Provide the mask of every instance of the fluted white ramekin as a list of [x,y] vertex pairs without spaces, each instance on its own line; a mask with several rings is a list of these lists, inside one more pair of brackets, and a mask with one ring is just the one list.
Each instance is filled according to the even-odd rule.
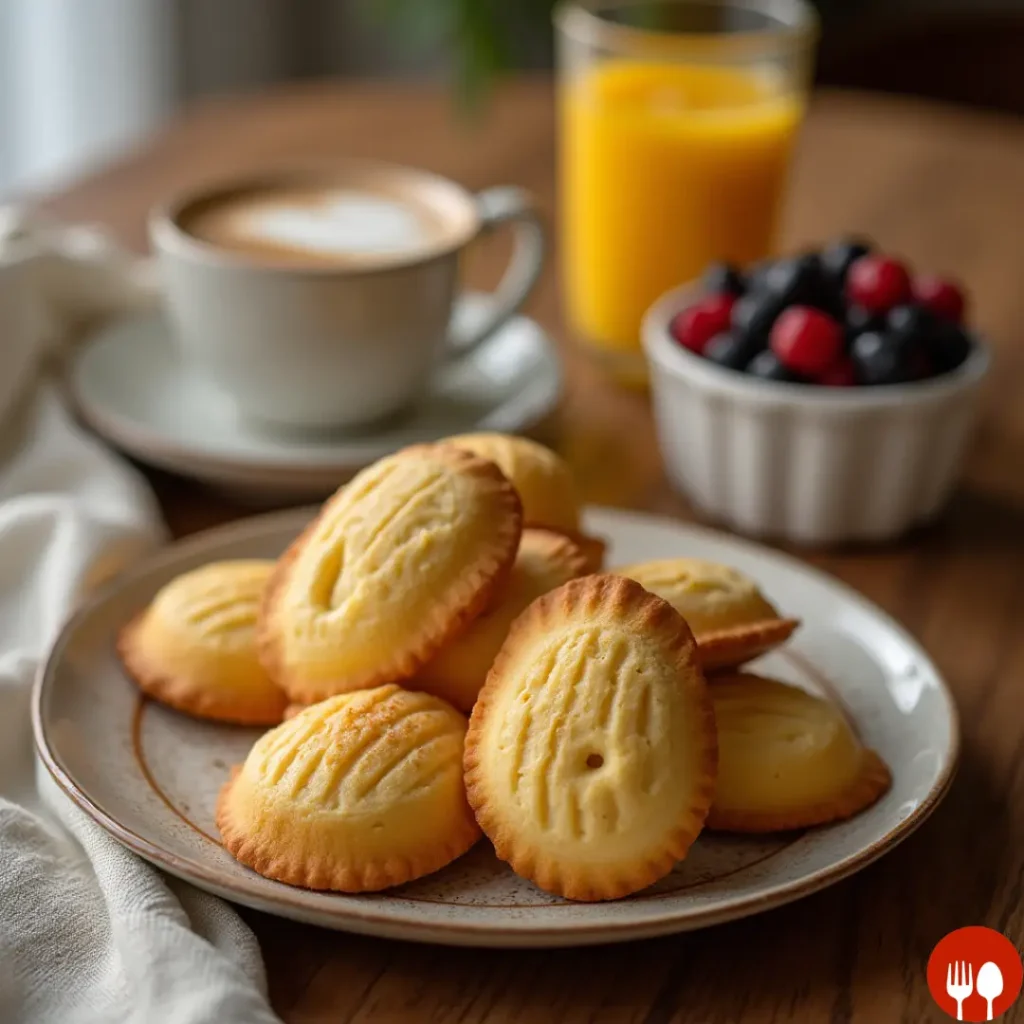
[[648,310],[641,333],[649,367],[657,431],[668,478],[704,512],[743,533],[810,544],[889,539],[937,514],[953,489],[974,421],[979,387],[991,362],[987,351],[979,345],[959,369],[933,379],[902,385],[841,389],[763,381],[718,366],[676,345],[669,332],[670,321],[697,293],[691,284],[666,294]]

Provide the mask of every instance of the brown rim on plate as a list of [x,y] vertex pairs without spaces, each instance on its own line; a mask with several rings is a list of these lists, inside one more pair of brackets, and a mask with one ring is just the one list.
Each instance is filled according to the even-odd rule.
[[[768,910],[813,893],[867,866],[916,830],[938,806],[954,779],[960,745],[960,730],[955,704],[942,679],[936,676],[948,716],[950,734],[947,753],[926,796],[899,823],[873,842],[798,880],[780,882],[752,895],[722,898],[713,908],[681,912],[679,906],[640,921],[573,922],[559,929],[546,922],[540,926],[512,919],[498,928],[489,922],[404,919],[372,909],[375,903],[423,902],[397,894],[345,898],[344,908],[336,915],[323,908],[324,895],[282,886],[268,899],[264,880],[254,876],[230,877],[197,860],[173,853],[125,826],[99,804],[75,779],[52,748],[44,719],[44,704],[69,639],[104,599],[159,569],[171,567],[183,557],[202,553],[221,540],[241,541],[263,536],[274,529],[300,528],[310,510],[289,510],[255,517],[205,531],[171,545],[108,584],[70,617],[34,679],[31,714],[34,739],[40,758],[55,782],[80,808],[124,845],[168,872],[245,906],[314,923],[333,925],[349,931],[457,945],[485,943],[489,936],[497,946],[558,946],[581,945],[632,938],[644,938],[705,927]],[[717,532],[689,526],[688,530],[714,538]],[[674,893],[644,897],[645,905]],[[578,904],[544,904],[544,910]],[[876,612],[887,623],[891,621],[884,613]]]

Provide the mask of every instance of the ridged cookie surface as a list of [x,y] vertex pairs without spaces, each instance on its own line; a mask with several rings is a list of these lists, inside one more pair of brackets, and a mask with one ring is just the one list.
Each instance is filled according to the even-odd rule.
[[285,693],[273,683],[257,657],[255,630],[258,606],[275,563],[259,560],[215,562],[177,577],[159,591],[149,606],[122,629],[118,639],[118,652],[127,671],[147,695],[178,710],[199,717],[241,724],[275,724],[281,721],[286,702]]
[[669,604],[628,579],[610,576],[590,576],[572,581],[539,599],[517,620],[492,669],[472,713],[465,754],[467,790],[481,827],[513,870],[550,892],[578,900],[601,900],[624,896],[658,880],[683,858],[702,827],[713,794],[716,771],[716,736],[711,703],[688,626]]
[[406,679],[487,606],[515,558],[521,531],[521,507],[516,491],[493,463],[443,444],[407,448],[365,469],[325,504],[319,516],[282,557],[267,589],[258,632],[260,656],[271,675],[296,703],[311,703],[339,693]]
[[461,768],[466,719],[440,699],[389,685],[334,697],[306,709],[262,737],[219,796],[216,818],[226,848],[241,862],[269,878],[303,887],[351,892],[379,890],[434,872],[465,852],[480,835],[466,800]]
[[797,620],[782,618],[774,607],[763,595],[755,582],[731,567],[693,558],[675,558],[634,564],[613,570],[619,574],[634,579],[650,591],[664,598],[686,619],[695,636],[702,665],[708,669],[735,667],[786,641],[799,624]]
[[467,630],[441,649],[416,676],[415,685],[447,700],[463,711],[470,711],[514,620],[537,598],[566,582],[585,573],[588,565],[587,555],[578,545],[563,535],[542,529],[529,528],[524,530],[515,562],[507,579],[488,610],[474,620]]

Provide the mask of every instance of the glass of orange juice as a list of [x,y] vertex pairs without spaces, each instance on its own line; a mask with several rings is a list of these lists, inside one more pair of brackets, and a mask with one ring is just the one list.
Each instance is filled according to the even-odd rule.
[[713,261],[747,264],[770,255],[790,156],[805,106],[817,37],[817,16],[807,0],[565,0],[555,11],[559,61],[561,254],[566,308],[571,329],[583,342],[601,355],[621,380],[641,382],[644,376],[638,332],[644,311],[663,291],[696,277]]

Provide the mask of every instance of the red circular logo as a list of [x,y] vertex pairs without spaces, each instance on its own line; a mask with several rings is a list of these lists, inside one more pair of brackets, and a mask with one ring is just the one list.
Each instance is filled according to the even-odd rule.
[[970,926],[955,930],[941,939],[932,952],[927,965],[927,983],[933,998],[939,1007],[953,1019],[971,1022],[993,1021],[1011,1007],[1020,992],[1024,970],[1020,955],[1012,943],[1001,933],[983,926]]

